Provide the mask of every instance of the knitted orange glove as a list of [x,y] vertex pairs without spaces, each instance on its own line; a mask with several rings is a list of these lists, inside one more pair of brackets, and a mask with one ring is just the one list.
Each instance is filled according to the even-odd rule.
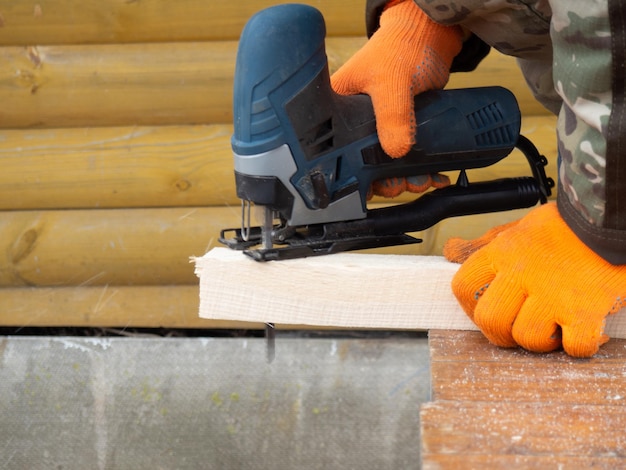
[[[379,140],[386,153],[395,158],[404,156],[415,142],[416,126],[413,105],[414,96],[424,91],[443,88],[448,80],[451,63],[462,47],[463,33],[459,27],[447,27],[434,22],[411,0],[393,0],[388,3],[380,18],[380,26],[367,43],[331,77],[332,86],[336,92],[345,95],[365,93],[371,97],[376,118]],[[390,197],[395,197],[404,191],[421,192],[433,185],[427,174],[426,178],[416,177],[412,181],[401,178],[382,182],[372,188],[374,194]],[[444,182],[438,186],[450,184],[444,175],[434,175],[436,182]]]
[[[626,305],[626,265],[611,265],[582,243],[561,218],[555,204],[547,204],[533,210],[518,222],[501,231],[467,259],[453,278],[452,289],[464,310],[492,343],[502,347],[513,347],[517,345],[534,352],[549,352],[562,346],[567,353],[576,357],[591,357],[608,338],[603,331],[606,316],[615,313]],[[455,251],[448,247],[449,254]]]
[[447,240],[443,248],[443,256],[449,261],[460,264],[464,262],[475,252],[490,242],[503,231],[516,225],[519,221],[514,221],[499,226],[493,227],[480,237],[472,240],[466,240],[456,237],[451,238]]
[[425,191],[431,187],[438,188],[446,187],[450,184],[450,180],[446,175],[440,174],[434,174],[430,175],[425,175],[406,177],[399,177],[383,179],[372,182],[371,192],[375,195],[391,198],[395,197],[406,191],[414,193],[420,193]]

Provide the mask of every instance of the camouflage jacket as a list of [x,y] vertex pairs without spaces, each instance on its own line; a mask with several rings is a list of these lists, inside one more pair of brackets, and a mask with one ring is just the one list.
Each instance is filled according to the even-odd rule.
[[[626,264],[626,2],[614,0],[414,0],[435,22],[448,25],[458,24],[473,33],[456,60],[456,70],[469,70],[484,57],[484,49],[475,44],[483,42],[502,53],[516,57],[529,86],[538,100],[548,109],[558,115],[557,133],[559,153],[559,183],[557,201],[561,215],[579,238],[600,255],[614,264]],[[375,31],[379,15],[386,0],[368,0],[366,16],[369,35]]]

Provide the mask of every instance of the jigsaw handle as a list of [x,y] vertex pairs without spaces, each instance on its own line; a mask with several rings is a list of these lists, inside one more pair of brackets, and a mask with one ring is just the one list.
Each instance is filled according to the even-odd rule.
[[296,4],[288,4],[271,7],[260,11],[250,18],[246,24],[240,38],[236,61],[233,97],[234,131],[232,142],[233,151],[238,155],[254,155],[269,151],[298,138],[290,124],[292,119],[285,108],[292,97],[298,94],[326,65],[324,41],[325,35],[325,23],[320,13],[312,7]]

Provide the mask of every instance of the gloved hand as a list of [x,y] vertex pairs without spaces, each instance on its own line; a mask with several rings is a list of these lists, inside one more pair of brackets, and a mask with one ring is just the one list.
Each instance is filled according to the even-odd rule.
[[[605,318],[626,306],[626,265],[612,265],[600,257],[577,238],[560,216],[555,204],[550,203],[535,209],[518,221],[501,230],[492,231],[490,240],[485,237],[483,247],[476,250],[462,265],[452,281],[452,289],[464,310],[491,342],[502,347],[513,347],[517,345],[534,352],[549,352],[562,346],[569,355],[577,357],[591,357],[609,338],[604,333]],[[470,242],[465,246],[458,239],[444,251],[448,260],[463,259],[462,253],[477,247]]]
[[480,237],[472,240],[466,240],[456,237],[451,238],[447,240],[443,248],[443,256],[449,261],[456,263],[462,264],[475,252],[490,242],[503,231],[516,225],[520,220],[518,220],[511,222],[491,228]]
[[[380,26],[365,45],[331,77],[332,88],[339,94],[348,95],[366,93],[371,97],[376,118],[379,139],[385,152],[392,157],[397,158],[405,155],[414,143],[416,131],[413,104],[414,96],[424,91],[443,88],[447,82],[452,61],[462,48],[463,33],[459,26],[447,27],[434,22],[411,0],[392,0],[386,6],[380,18]],[[419,193],[431,186],[431,182],[417,177],[414,182],[384,182],[382,187],[373,187],[374,193],[390,197],[400,194],[403,190],[414,190]],[[437,175],[435,179],[445,182],[446,176]]]
[[446,187],[450,184],[450,180],[445,174],[434,174],[430,175],[425,175],[405,177],[397,177],[378,180],[373,182],[371,189],[372,194],[389,198],[395,197],[406,191],[414,193],[420,193],[425,191],[431,187],[438,188]]

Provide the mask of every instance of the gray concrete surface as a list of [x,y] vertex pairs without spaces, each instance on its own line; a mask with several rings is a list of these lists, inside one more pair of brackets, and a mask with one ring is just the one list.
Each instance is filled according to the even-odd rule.
[[419,406],[429,398],[430,378],[426,339],[413,338],[357,339],[282,338],[278,335],[274,363],[267,364],[263,339],[27,337],[0,337],[0,469],[419,469]]

